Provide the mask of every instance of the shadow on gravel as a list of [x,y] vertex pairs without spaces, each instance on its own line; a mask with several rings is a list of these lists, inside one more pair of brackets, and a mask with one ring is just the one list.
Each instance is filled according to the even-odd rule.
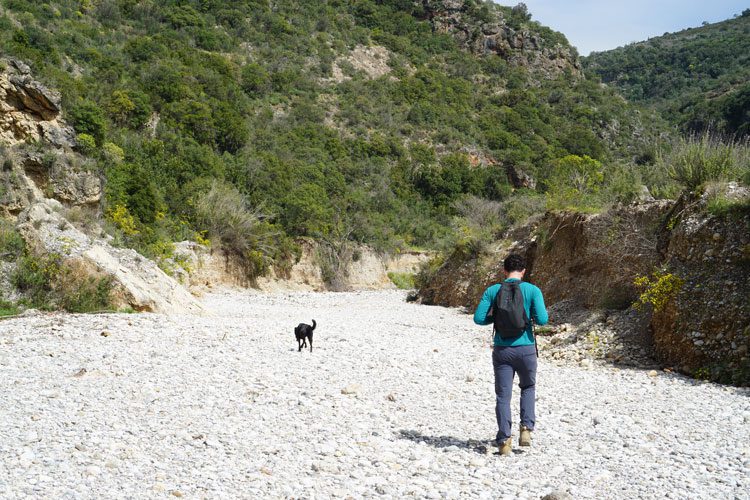
[[445,449],[453,447],[470,451],[483,455],[488,454],[488,448],[492,447],[492,442],[485,440],[477,440],[473,439],[465,440],[450,436],[429,436],[413,430],[399,430],[399,438],[405,439],[419,443],[423,442],[430,446],[437,448],[441,448]]

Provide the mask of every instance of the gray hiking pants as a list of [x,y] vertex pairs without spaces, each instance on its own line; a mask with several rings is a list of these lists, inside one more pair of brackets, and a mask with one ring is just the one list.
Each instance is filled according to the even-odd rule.
[[512,347],[494,346],[492,356],[495,380],[496,406],[496,416],[498,425],[497,442],[501,443],[511,436],[511,404],[512,386],[515,374],[518,373],[521,392],[520,401],[520,424],[534,430],[535,418],[535,383],[537,367],[537,360],[536,349],[534,345]]

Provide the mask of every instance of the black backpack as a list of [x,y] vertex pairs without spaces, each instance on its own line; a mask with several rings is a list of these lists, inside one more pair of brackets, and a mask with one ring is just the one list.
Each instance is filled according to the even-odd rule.
[[515,282],[503,282],[495,300],[493,316],[494,318],[494,331],[497,332],[502,339],[510,339],[518,337],[526,330],[530,323],[524,307],[524,299],[520,287],[520,281]]

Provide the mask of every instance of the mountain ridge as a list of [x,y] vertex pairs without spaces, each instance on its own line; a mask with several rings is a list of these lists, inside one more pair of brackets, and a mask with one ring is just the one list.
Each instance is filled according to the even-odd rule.
[[593,53],[581,60],[587,72],[600,77],[603,82],[614,86],[633,102],[650,106],[662,113],[668,120],[686,132],[695,132],[712,128],[729,135],[747,135],[750,130],[750,26],[750,8],[735,18],[656,37],[607,51]]

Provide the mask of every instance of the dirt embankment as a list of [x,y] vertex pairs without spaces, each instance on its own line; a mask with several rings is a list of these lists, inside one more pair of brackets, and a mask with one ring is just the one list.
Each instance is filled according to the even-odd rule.
[[[327,282],[323,271],[324,265],[320,252],[320,245],[312,239],[299,239],[300,256],[284,275],[278,274],[272,268],[267,275],[249,281],[246,271],[241,262],[228,256],[219,249],[211,249],[192,242],[178,243],[176,252],[191,271],[181,281],[195,293],[199,294],[217,287],[253,287],[267,292],[290,291],[324,291],[332,289],[331,283]],[[405,252],[390,255],[377,253],[365,245],[354,247],[340,261],[340,279],[337,283],[339,288],[347,290],[376,290],[396,288],[388,276],[389,273],[400,273],[415,274],[422,263],[429,259],[430,255],[423,252]]]
[[[477,256],[458,252],[448,257],[419,292],[419,299],[424,303],[474,308],[485,288],[502,277],[502,258],[512,251],[524,254],[528,262],[527,279],[542,288],[553,319],[551,346],[563,347],[576,342],[584,342],[586,354],[634,364],[640,359],[653,358],[661,364],[698,377],[742,385],[750,385],[750,362],[747,355],[750,335],[750,215],[745,212],[710,216],[700,200],[689,207],[662,201],[621,207],[602,214],[550,213],[528,225],[508,233],[492,251]],[[656,310],[649,305],[639,312],[631,307],[643,290],[634,285],[635,278],[645,276],[651,278],[650,290],[657,295],[663,293],[664,305]],[[652,273],[657,270],[674,277],[678,285],[671,293],[662,291]]]

